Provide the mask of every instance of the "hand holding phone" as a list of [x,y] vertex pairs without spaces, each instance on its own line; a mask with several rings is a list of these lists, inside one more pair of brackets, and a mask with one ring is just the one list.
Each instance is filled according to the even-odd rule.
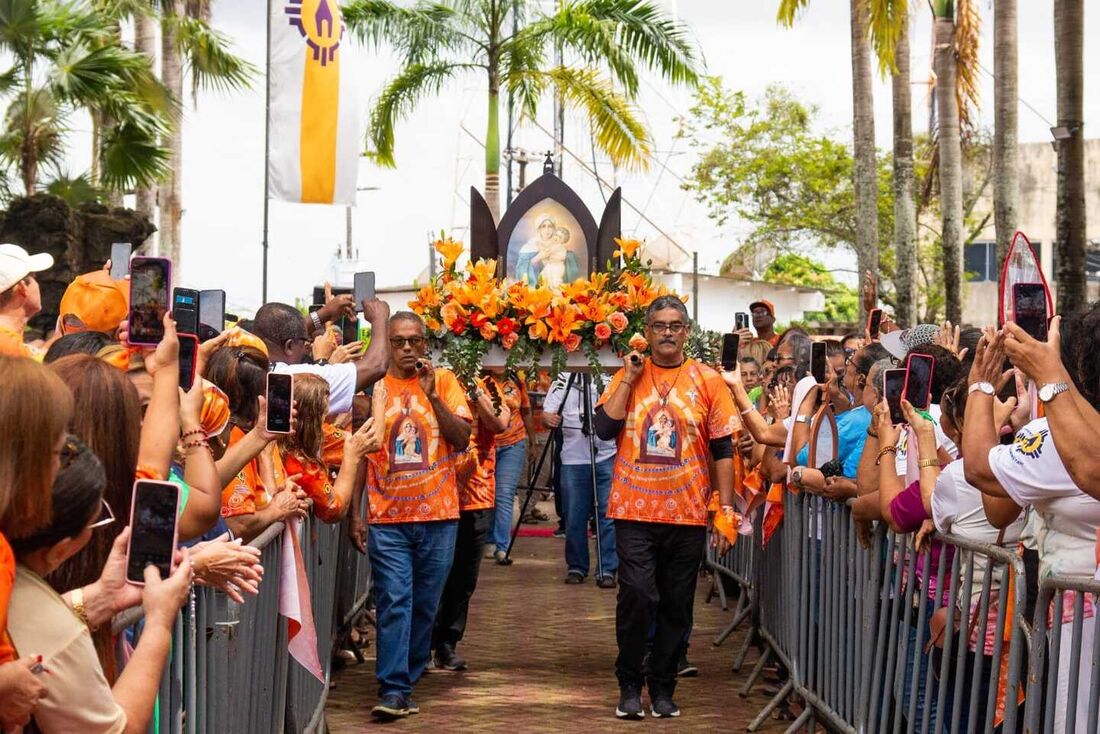
[[225,328],[226,319],[225,308],[225,301],[226,295],[224,290],[202,290],[199,294],[199,320],[200,326],[205,326],[214,333],[208,336],[209,332],[201,335],[205,341],[222,332]]
[[179,346],[178,362],[179,370],[179,387],[186,392],[190,391],[195,379],[199,349],[198,337],[191,334],[178,334]]
[[129,334],[128,339],[131,344],[155,346],[164,336],[163,318],[168,311],[171,285],[171,262],[165,258],[135,257],[130,262],[130,307],[128,319]]
[[905,423],[904,413],[901,405],[901,401],[905,386],[907,370],[903,368],[885,370],[883,374],[884,385],[883,390],[883,396],[889,407],[891,423],[895,425]]
[[138,480],[134,483],[131,503],[130,534],[127,552],[127,580],[132,584],[145,585],[145,566],[152,565],[157,568],[162,579],[170,576],[175,566],[175,552],[177,540],[179,504],[179,487],[175,483],[150,480]]
[[874,308],[869,312],[868,317],[867,331],[869,339],[876,342],[879,339],[880,335],[883,312],[881,308]]
[[201,307],[200,302],[200,291],[191,289],[176,287],[173,291],[172,311],[178,334],[198,335],[199,329]]
[[811,356],[810,365],[811,373],[815,381],[819,385],[824,385],[826,378],[826,344],[823,342],[813,342],[811,345]]
[[1046,289],[1042,283],[1018,283],[1013,286],[1013,307],[1014,321],[1027,333],[1035,339],[1041,342],[1046,342],[1048,335],[1049,316],[1047,306]]
[[109,277],[114,280],[121,280],[130,274],[130,261],[132,253],[132,247],[131,243],[113,243],[111,250],[111,265],[109,273]]
[[723,336],[721,363],[722,369],[728,372],[735,369],[737,365],[738,355],[739,351],[740,335],[736,333],[728,333]]
[[750,314],[746,312],[735,312],[735,331],[739,331],[750,328]]
[[936,360],[931,356],[916,354],[910,354],[907,361],[906,372],[906,379],[903,394],[906,400],[917,410],[928,410],[931,403],[931,384]]
[[363,312],[363,302],[375,298],[375,272],[367,272],[359,272],[354,275],[353,288],[353,295],[356,312]]

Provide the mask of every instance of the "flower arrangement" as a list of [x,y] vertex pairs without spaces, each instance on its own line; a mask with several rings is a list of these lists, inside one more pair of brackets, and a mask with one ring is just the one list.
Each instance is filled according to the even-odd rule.
[[646,309],[657,297],[672,293],[665,285],[655,284],[641,257],[643,242],[630,239],[616,239],[615,258],[621,258],[622,267],[600,272],[554,288],[521,280],[510,284],[498,280],[496,260],[479,260],[459,269],[456,262],[464,250],[462,244],[443,235],[433,246],[442,258],[442,271],[420,288],[408,306],[424,319],[433,347],[440,350],[444,359],[466,385],[472,384],[491,345],[497,344],[507,353],[505,370],[510,373],[529,365],[536,369],[545,354],[549,353],[551,378],[564,369],[570,352],[583,352],[597,376],[597,384],[602,386],[599,351],[608,347],[620,356],[632,350],[644,351],[648,346],[642,334]]

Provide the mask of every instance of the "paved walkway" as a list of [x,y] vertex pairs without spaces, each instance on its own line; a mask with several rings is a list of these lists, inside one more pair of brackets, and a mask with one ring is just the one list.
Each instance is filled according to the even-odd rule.
[[[730,672],[731,660],[743,637],[738,632],[717,649],[710,643],[732,614],[721,611],[717,599],[706,605],[706,581],[699,583],[690,658],[700,669],[700,677],[681,680],[675,697],[683,712],[679,719],[622,723],[613,718],[618,689],[612,669],[616,653],[614,631],[615,591],[598,589],[591,579],[581,586],[564,586],[563,541],[551,538],[519,538],[514,553],[515,565],[503,568],[485,560],[471,610],[469,629],[460,650],[471,666],[465,673],[427,673],[413,693],[423,713],[386,726],[412,731],[453,732],[597,732],[656,727],[671,731],[742,731],[768,700],[758,683],[752,695],[744,700],[735,693],[758,655],[752,650],[740,675]],[[331,731],[340,734],[380,730],[368,716],[377,694],[371,645],[366,651],[368,663],[349,667],[337,675],[329,698],[327,721]],[[770,720],[761,731],[784,731],[786,724]]]

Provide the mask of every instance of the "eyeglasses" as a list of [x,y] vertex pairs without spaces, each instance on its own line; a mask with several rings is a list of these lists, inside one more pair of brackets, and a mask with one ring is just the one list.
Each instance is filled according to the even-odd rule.
[[414,348],[419,347],[424,344],[426,340],[424,336],[404,337],[395,336],[389,338],[390,345],[397,350],[403,348],[406,344]]
[[761,308],[752,309],[751,312],[752,315],[757,316],[771,315],[770,310],[761,307]]
[[665,323],[661,322],[654,322],[649,324],[649,328],[656,333],[663,333],[680,334],[687,326],[687,324],[680,322]]
[[109,504],[105,498],[101,499],[102,506],[99,518],[87,526],[89,530],[105,526],[115,522],[115,516]]
[[781,364],[785,362],[790,362],[792,363],[796,361],[794,355],[779,355],[777,358],[777,364]]
[[297,337],[287,340],[292,343],[298,341],[302,342],[303,346],[310,347],[314,340],[310,337]]

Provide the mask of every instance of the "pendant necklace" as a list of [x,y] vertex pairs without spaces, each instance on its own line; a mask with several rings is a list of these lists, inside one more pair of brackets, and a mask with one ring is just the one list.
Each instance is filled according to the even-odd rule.
[[[655,391],[658,393],[660,406],[665,407],[671,392],[674,388],[678,380],[686,360],[681,362],[671,383],[663,393],[658,387],[653,373],[654,365],[650,364],[650,377]],[[663,380],[661,384],[665,384]]]

